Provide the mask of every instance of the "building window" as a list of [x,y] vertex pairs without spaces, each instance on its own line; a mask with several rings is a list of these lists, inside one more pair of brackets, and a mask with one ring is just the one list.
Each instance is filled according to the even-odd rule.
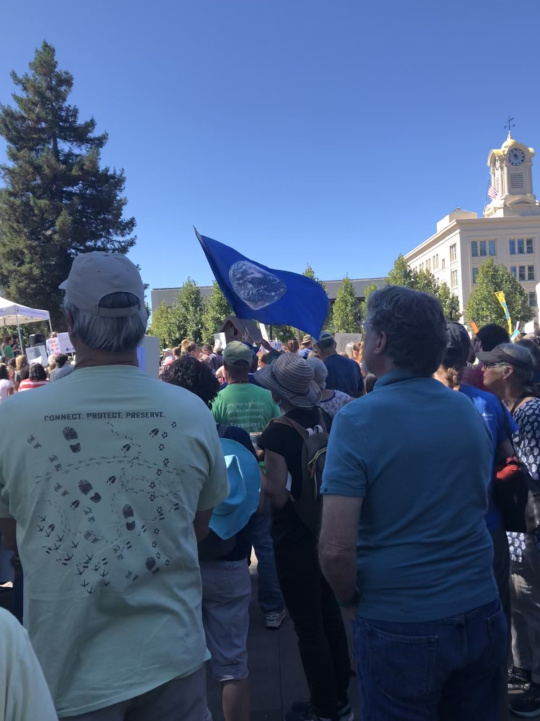
[[431,271],[431,259],[427,259],[426,262],[426,271]]
[[528,296],[529,302],[529,306],[532,307],[536,307],[537,305],[537,301],[536,292],[529,292]]
[[524,239],[518,239],[517,242],[517,253],[520,254],[524,254]]
[[476,241],[472,241],[474,242],[471,242],[471,256],[473,257],[477,257],[478,255],[478,244]]
[[526,280],[526,275],[525,270],[526,270],[525,266],[519,266],[518,274],[518,278],[520,282]]
[[535,279],[534,267],[533,265],[529,265],[527,268],[527,280],[530,281],[534,281]]
[[474,267],[472,269],[472,280],[473,284],[476,284],[477,280],[478,273],[480,268]]
[[496,241],[492,240],[490,241],[489,242],[489,255],[492,256],[496,256]]
[[533,240],[532,238],[528,238],[527,240],[526,238],[526,250],[527,254],[533,254],[534,252]]
[[486,241],[480,241],[479,246],[480,246],[479,251],[480,249],[480,256],[486,256],[487,254],[487,245]]
[[450,262],[455,262],[457,259],[457,248],[456,244],[454,244],[450,246]]
[[517,279],[517,267],[515,266],[511,266],[510,269],[510,271],[513,276],[513,277]]
[[446,266],[445,265],[446,262],[444,257],[442,260],[442,267],[441,265],[442,270],[444,270]]
[[[458,284],[458,275],[457,270],[453,270],[451,273],[451,288],[457,288]],[[454,247],[455,249],[455,246],[451,246]]]
[[515,255],[516,253],[516,242],[514,239],[510,239],[509,242],[509,249],[510,255]]
[[434,266],[434,270],[438,270],[439,268],[439,256],[437,253],[434,257],[433,262]]

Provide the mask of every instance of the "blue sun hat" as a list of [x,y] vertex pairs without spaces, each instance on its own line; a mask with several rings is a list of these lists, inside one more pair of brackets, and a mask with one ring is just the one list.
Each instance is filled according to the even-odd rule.
[[226,463],[230,490],[228,498],[223,502],[214,508],[210,521],[210,528],[223,540],[227,540],[243,529],[259,505],[261,482],[259,465],[253,454],[245,447],[238,442],[227,438],[221,438],[221,443]]

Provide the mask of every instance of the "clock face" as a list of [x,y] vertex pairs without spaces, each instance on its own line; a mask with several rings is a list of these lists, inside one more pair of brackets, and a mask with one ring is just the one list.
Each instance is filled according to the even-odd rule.
[[525,160],[525,156],[522,150],[516,148],[512,148],[508,153],[508,157],[510,164],[514,166],[518,166],[522,164]]

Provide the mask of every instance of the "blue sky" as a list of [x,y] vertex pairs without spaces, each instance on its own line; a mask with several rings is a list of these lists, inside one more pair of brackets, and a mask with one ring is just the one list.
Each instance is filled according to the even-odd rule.
[[[488,179],[486,163],[489,150],[503,144],[508,113],[516,117],[515,137],[540,151],[540,56],[538,52],[539,0],[523,0],[514,7],[506,0],[455,0],[445,3],[428,0],[236,0],[95,0],[21,0],[0,6],[0,102],[11,102],[10,69],[23,72],[43,38],[55,45],[60,65],[76,77],[72,101],[79,106],[82,120],[92,115],[110,137],[102,161],[127,172],[128,214],[136,216],[138,244],[130,256],[142,266],[144,278],[152,288],[179,286],[188,275],[202,285],[211,281],[211,273],[191,226],[268,266],[302,272],[308,262],[323,279],[384,276],[399,252],[406,252],[435,232],[435,222],[458,206],[481,213]],[[540,196],[540,172],[535,169],[536,191]]]

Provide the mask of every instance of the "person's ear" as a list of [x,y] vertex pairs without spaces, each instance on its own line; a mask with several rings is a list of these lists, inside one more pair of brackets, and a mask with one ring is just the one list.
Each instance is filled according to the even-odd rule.
[[509,379],[514,373],[514,367],[510,365],[506,365],[505,367],[501,379],[505,380]]
[[73,333],[74,323],[72,315],[70,311],[66,311],[65,316],[68,329],[69,336],[73,335]]
[[373,351],[375,355],[382,355],[387,346],[387,337],[386,332],[382,331],[377,334],[377,341]]

